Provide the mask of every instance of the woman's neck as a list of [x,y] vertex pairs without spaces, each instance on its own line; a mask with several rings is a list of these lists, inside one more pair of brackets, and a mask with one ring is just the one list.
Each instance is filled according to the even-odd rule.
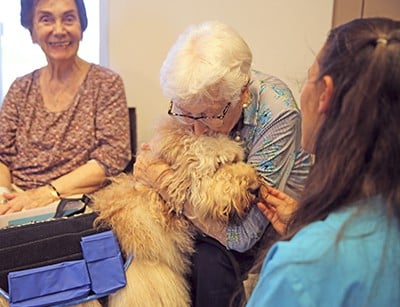
[[72,61],[66,62],[49,62],[47,66],[44,68],[44,72],[45,78],[49,83],[57,82],[67,82],[72,79],[80,75],[84,71],[86,71],[89,64],[85,61],[79,58],[80,57],[75,57]]
[[77,60],[67,65],[58,63],[50,63],[41,71],[40,80],[40,85],[42,97],[43,97],[44,105],[49,111],[56,112],[64,110],[70,106],[78,92],[90,68],[90,64],[87,62],[77,58]]

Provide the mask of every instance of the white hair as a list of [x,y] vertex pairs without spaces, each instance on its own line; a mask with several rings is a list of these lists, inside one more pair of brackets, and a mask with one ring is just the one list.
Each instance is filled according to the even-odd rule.
[[195,25],[191,25],[181,34],[169,51],[160,71],[160,84],[164,95],[170,99],[176,101],[195,103],[201,102],[230,101],[234,104],[238,102],[242,88],[249,81],[252,58],[252,54],[250,48],[240,35],[231,27],[218,21],[208,21]]

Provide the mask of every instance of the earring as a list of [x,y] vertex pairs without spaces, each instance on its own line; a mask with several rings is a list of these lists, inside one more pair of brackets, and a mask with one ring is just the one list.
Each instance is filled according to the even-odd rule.
[[245,101],[242,105],[243,109],[246,109],[250,104],[252,100],[252,94],[248,89],[247,92],[247,96],[246,103]]
[[241,140],[241,138],[240,131],[235,131],[233,139],[235,140],[233,141],[240,142]]

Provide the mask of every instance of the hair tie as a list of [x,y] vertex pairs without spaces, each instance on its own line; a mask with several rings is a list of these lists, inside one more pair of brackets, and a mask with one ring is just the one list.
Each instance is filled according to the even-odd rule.
[[386,38],[379,38],[376,40],[376,44],[382,44],[387,45],[388,41]]

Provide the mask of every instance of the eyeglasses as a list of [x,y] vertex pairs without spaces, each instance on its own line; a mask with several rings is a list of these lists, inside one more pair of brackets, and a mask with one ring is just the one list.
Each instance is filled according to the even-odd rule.
[[223,122],[223,120],[231,105],[231,102],[228,102],[220,115],[210,116],[203,115],[199,116],[194,116],[189,114],[185,114],[177,113],[172,111],[174,104],[172,100],[171,100],[169,105],[168,114],[171,116],[175,116],[180,121],[184,124],[193,124],[193,122],[198,120],[210,127],[218,127],[222,126]]

